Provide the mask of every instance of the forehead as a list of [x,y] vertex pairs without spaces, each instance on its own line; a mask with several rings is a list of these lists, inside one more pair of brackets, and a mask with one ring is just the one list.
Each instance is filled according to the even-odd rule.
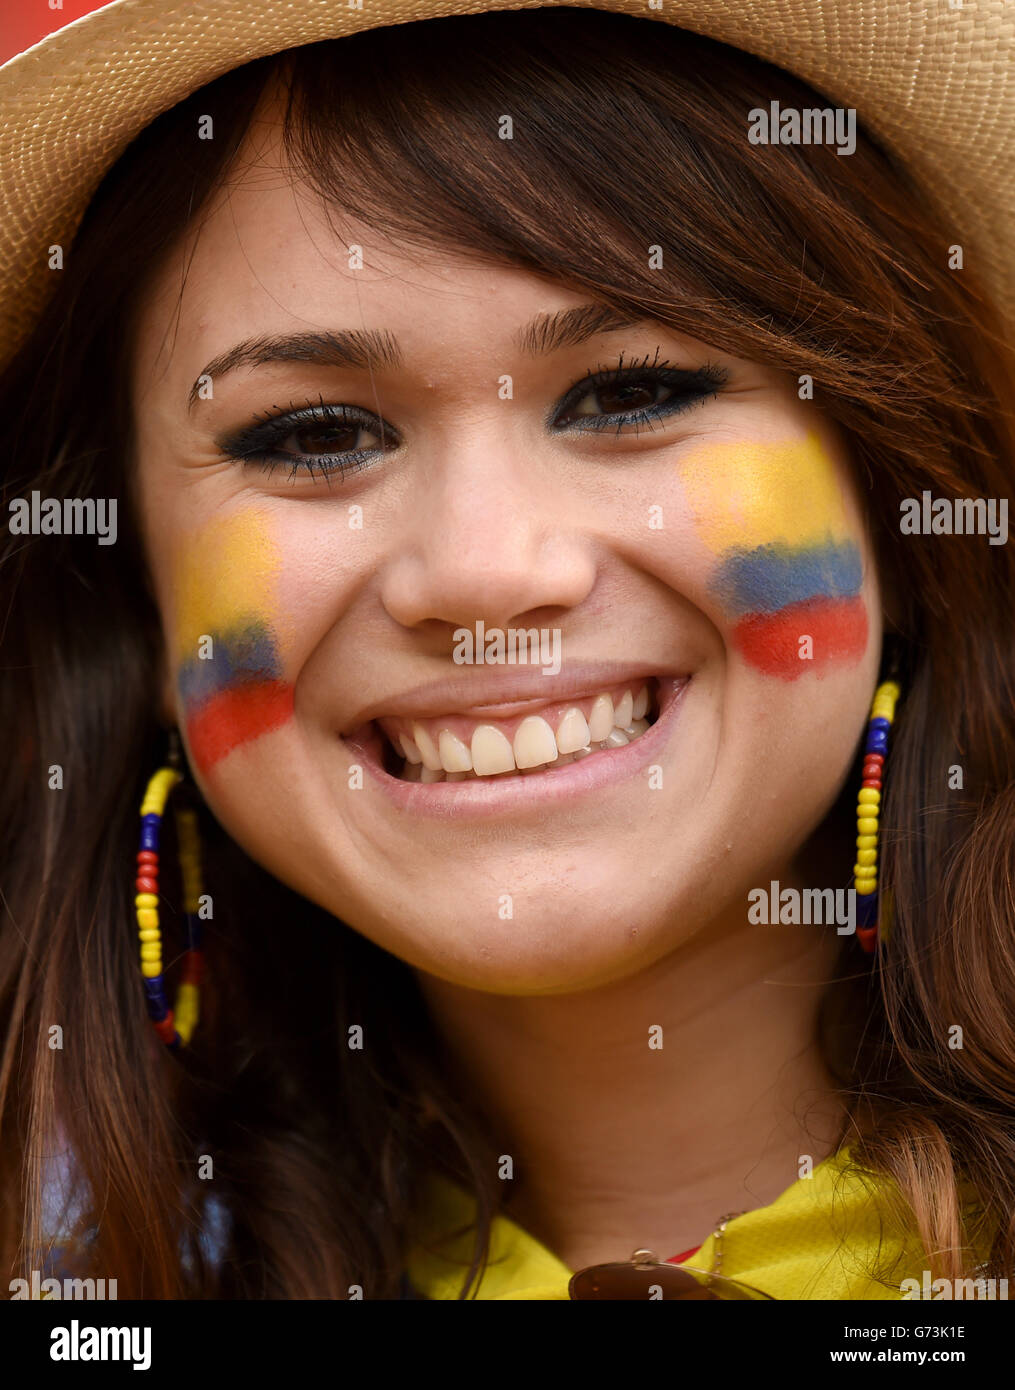
[[391,330],[409,355],[462,351],[465,341],[503,353],[518,325],[540,312],[586,303],[589,296],[524,269],[486,260],[462,249],[399,244],[376,227],[328,205],[288,161],[282,142],[282,120],[277,98],[266,95],[223,184],[192,224],[135,309],[134,385],[143,393],[158,376],[177,381],[251,334],[286,334],[314,329],[367,328]]

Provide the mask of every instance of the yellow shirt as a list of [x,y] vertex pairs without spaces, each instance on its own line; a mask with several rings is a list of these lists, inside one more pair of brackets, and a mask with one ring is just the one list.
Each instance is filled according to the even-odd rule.
[[[847,1169],[848,1152],[845,1148],[815,1167],[810,1177],[797,1180],[769,1205],[730,1220],[722,1237],[722,1273],[782,1300],[896,1300],[902,1297],[900,1285],[904,1278],[922,1279],[929,1263],[915,1232],[895,1229],[877,1199],[886,1180],[867,1179]],[[457,1299],[470,1260],[476,1200],[459,1186],[435,1174],[427,1180],[419,1238],[410,1250],[406,1268],[411,1283],[426,1299]],[[558,1257],[503,1213],[494,1219],[489,1260],[475,1297],[485,1300],[568,1300],[568,1283],[573,1272]],[[711,1235],[685,1265],[710,1270],[716,1247]],[[630,1250],[618,1251],[616,1259],[627,1260],[638,1242],[635,1237]],[[879,1282],[869,1271],[876,1261],[886,1282]]]

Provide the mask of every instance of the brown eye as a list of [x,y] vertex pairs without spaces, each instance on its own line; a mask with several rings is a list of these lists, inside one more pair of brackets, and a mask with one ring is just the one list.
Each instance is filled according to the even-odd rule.
[[358,407],[320,405],[268,417],[234,437],[222,440],[219,445],[223,452],[250,467],[261,467],[270,472],[281,463],[287,465],[291,479],[303,474],[310,476],[343,475],[371,463],[375,455],[399,447],[400,440],[396,433],[374,415]]
[[721,369],[706,367],[696,370],[641,365],[590,374],[568,392],[558,413],[553,419],[553,427],[578,432],[611,428],[617,433],[637,433],[639,424],[651,426],[683,411],[717,393],[726,382],[726,373]]
[[[650,382],[645,379],[633,379],[629,381],[596,387],[586,394],[568,414],[575,416],[605,414],[643,409],[660,403],[672,389],[659,382]],[[596,401],[600,407],[598,411],[584,407],[586,401]]]
[[[352,452],[362,448],[370,448],[379,446],[379,438],[357,423],[334,425],[309,425],[292,432],[281,444],[282,451],[295,455],[306,454],[317,456]],[[291,447],[289,441],[295,441]],[[366,442],[361,438],[366,435]]]

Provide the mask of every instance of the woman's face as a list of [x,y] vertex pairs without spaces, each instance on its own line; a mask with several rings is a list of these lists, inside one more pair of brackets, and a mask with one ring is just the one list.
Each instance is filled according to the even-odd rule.
[[[133,387],[141,516],[165,633],[164,713],[181,727],[194,775],[219,822],[267,870],[412,965],[462,985],[499,992],[557,992],[609,982],[659,958],[717,917],[746,919],[748,891],[786,872],[846,777],[876,677],[882,625],[874,566],[841,441],[793,379],[643,321],[616,328],[593,321],[589,295],[517,268],[481,266],[452,251],[405,252],[358,223],[329,224],[313,198],[278,170],[277,125],[265,125],[256,156],[201,230],[174,323],[187,250],[166,266],[139,310]],[[635,366],[619,384],[589,381],[590,372]],[[842,882],[849,881],[851,845],[843,844]]]

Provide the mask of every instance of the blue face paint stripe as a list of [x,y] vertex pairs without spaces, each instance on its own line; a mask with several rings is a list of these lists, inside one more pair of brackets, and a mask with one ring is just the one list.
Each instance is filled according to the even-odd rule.
[[817,597],[844,598],[857,594],[862,586],[863,570],[859,548],[853,541],[796,548],[780,543],[729,552],[721,562],[710,586],[729,615],[739,617],[753,613],[773,613],[790,604]]
[[181,694],[188,707],[228,688],[256,682],[276,680],[282,676],[281,665],[272,632],[266,623],[256,620],[243,626],[220,633],[212,632],[212,657],[206,660],[196,656],[179,668],[177,679]]

